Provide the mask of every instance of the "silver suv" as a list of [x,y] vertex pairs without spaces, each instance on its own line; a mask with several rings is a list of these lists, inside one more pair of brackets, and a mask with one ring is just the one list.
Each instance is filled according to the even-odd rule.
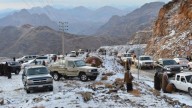
[[25,89],[27,93],[29,93],[33,90],[38,89],[46,89],[52,91],[53,91],[53,80],[48,70],[45,66],[35,65],[36,66],[31,66],[24,68],[22,76],[22,81],[24,85],[24,89]]

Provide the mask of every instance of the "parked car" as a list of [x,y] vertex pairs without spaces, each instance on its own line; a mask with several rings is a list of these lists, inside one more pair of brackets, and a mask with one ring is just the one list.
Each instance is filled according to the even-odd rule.
[[28,66],[37,65],[41,65],[42,63],[42,61],[36,61],[34,58],[33,60],[29,60],[29,61],[21,64],[21,69],[23,69]]
[[16,73],[14,74],[18,75],[21,69],[21,64],[19,62],[13,61],[6,61],[6,62],[2,62],[1,64],[5,64],[7,62],[8,64],[8,65],[10,68],[11,73]]
[[62,77],[66,78],[66,79],[70,77],[79,77],[81,81],[87,81],[88,79],[93,80],[95,80],[99,74],[98,69],[95,67],[87,66],[85,62],[83,60],[76,58],[68,58],[67,60],[67,58],[64,60],[60,60],[54,63],[49,65],[49,69],[51,74],[52,75],[54,80],[58,81]]
[[183,67],[181,65],[177,64],[175,60],[171,59],[162,58],[158,60],[156,66],[156,71],[161,72],[162,72],[166,71],[168,75],[175,75],[177,73],[181,73],[179,72],[183,71]]
[[151,56],[144,55],[140,55],[142,56],[139,56],[139,58],[135,59],[135,63],[134,63],[136,67],[141,69],[145,67],[152,68],[154,67],[154,62]]
[[172,59],[174,60],[179,64],[185,68],[189,67],[188,66],[189,61],[185,58],[176,58]]
[[51,62],[51,58],[48,56],[40,56],[35,59],[38,63],[39,62],[43,63],[43,61],[45,61],[45,65],[47,65]]
[[53,91],[53,80],[50,74],[49,73],[48,69],[44,66],[34,65],[36,66],[31,66],[24,68],[22,76],[22,81],[24,85],[24,89],[25,89],[27,93],[29,93],[33,90],[42,89],[46,89],[52,91]]
[[121,60],[125,61],[124,62],[128,60],[132,61],[132,57],[131,53],[122,53],[121,56]]
[[184,73],[180,73],[176,74],[174,79],[169,81],[171,82],[169,83],[172,83],[174,85],[175,89],[181,90],[189,93],[190,96],[192,96],[192,72],[182,72]]
[[17,58],[16,61],[20,63],[23,63],[36,58],[38,56],[36,55],[26,55],[20,58]]

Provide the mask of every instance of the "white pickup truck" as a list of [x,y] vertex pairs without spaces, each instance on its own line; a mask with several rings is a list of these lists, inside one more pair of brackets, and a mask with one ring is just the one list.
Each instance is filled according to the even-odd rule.
[[190,96],[192,96],[192,72],[182,72],[184,73],[180,73],[176,74],[174,79],[169,81],[171,82],[170,83],[174,85],[175,89],[181,90],[189,93]]
[[138,56],[140,57],[134,60],[136,61],[134,63],[136,67],[141,69],[145,67],[148,67],[153,68],[154,66],[154,62],[151,56],[143,55],[142,56]]

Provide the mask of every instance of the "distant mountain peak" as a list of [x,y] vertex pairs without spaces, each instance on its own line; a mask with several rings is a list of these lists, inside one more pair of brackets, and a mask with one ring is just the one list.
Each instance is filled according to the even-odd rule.
[[30,28],[34,27],[30,24],[25,24],[20,27],[22,28]]

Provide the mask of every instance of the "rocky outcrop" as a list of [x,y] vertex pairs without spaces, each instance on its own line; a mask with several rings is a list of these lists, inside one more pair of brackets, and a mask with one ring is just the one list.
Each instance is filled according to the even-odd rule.
[[167,57],[172,58],[176,56],[184,56],[190,55],[190,53],[192,50],[192,43],[188,42],[192,39],[192,0],[172,0],[172,1],[162,7],[159,12],[158,18],[155,23],[153,30],[152,38],[149,40],[148,45],[146,51],[147,54],[152,55],[156,58],[160,58],[164,57],[169,58]]

